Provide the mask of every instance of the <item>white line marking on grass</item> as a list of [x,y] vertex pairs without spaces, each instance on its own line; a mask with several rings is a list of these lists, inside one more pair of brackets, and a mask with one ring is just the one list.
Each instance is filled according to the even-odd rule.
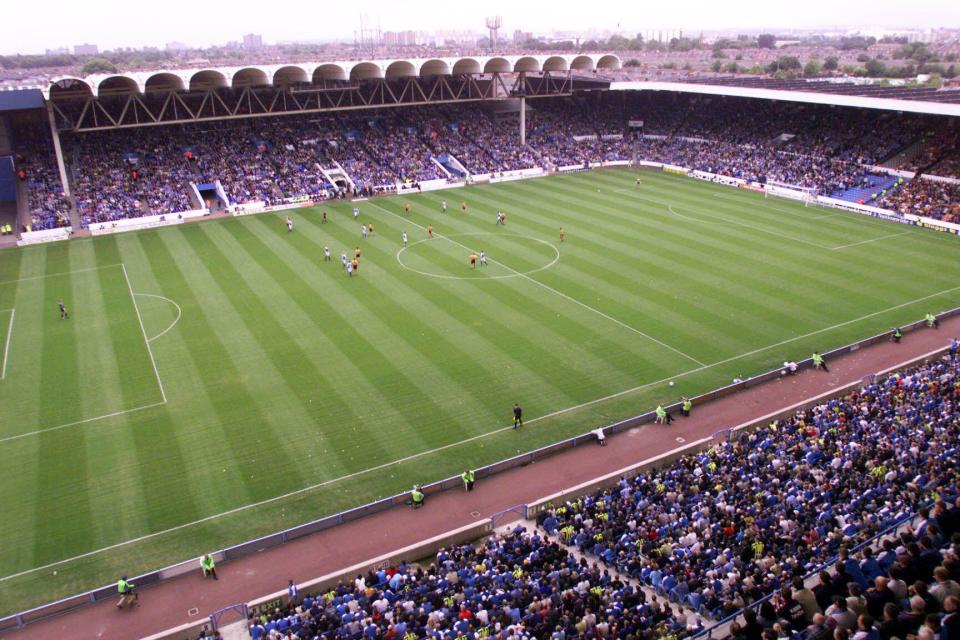
[[[735,225],[784,238],[796,242],[798,242],[813,246],[823,250],[831,250],[832,248],[812,242],[801,239],[794,236],[773,231],[750,224],[718,217],[701,211],[697,211],[698,215],[702,215]],[[684,217],[673,209],[672,204],[668,204],[667,207],[673,215]],[[691,209],[693,208],[684,206],[684,208]]]
[[700,224],[715,225],[720,225],[731,224],[728,222],[716,222],[701,220],[694,218],[681,214],[674,210],[668,205],[670,212],[675,216],[688,221]]
[[[489,258],[490,263],[499,265],[517,276],[527,280],[557,295],[617,324],[622,327],[664,347],[702,366],[704,363],[678,349],[615,318],[531,277],[514,269],[499,261]],[[420,228],[426,228],[386,209],[376,204],[370,204],[388,214]],[[475,252],[471,248],[449,237],[438,233],[433,233],[437,237],[443,239],[468,251]]]
[[834,250],[838,250],[852,247],[874,242],[881,240],[902,236],[911,232],[907,231],[903,231],[903,232],[891,234],[875,238],[839,246],[831,248]]
[[155,360],[149,340],[146,333],[139,308],[124,264],[120,263],[126,281],[131,298],[140,326],[151,363],[158,383],[162,398],[162,403],[165,404],[167,400],[164,388]]
[[157,407],[164,406],[165,402],[157,402],[151,404],[124,410],[118,411],[103,415],[50,427],[11,436],[0,438],[0,444],[53,431],[90,423],[101,420],[141,411]]
[[397,252],[395,256],[399,264],[405,269],[425,276],[445,279],[460,280],[489,280],[513,278],[520,276],[538,272],[554,266],[560,260],[560,253],[558,248],[548,241],[519,234],[497,234],[490,232],[474,232],[466,233],[449,234],[445,239],[456,236],[476,236],[480,235],[493,236],[508,236],[537,242],[552,248],[555,253],[554,259],[545,265],[526,272],[522,274],[516,273],[494,276],[457,276],[436,274],[416,269],[407,265],[400,259],[400,255],[407,249],[420,244],[429,242],[430,238],[423,239],[402,247]]
[[137,293],[136,296],[149,297],[163,300],[175,306],[177,311],[177,316],[171,324],[160,333],[148,339],[148,343],[161,337],[175,326],[179,321],[182,315],[181,307],[174,301],[161,295],[142,293]]
[[[177,531],[297,495],[392,466],[508,431],[513,430],[513,426],[509,425],[498,429],[385,463],[312,485],[284,494],[215,514],[190,522],[94,550],[69,558],[1,577],[0,583],[71,562]],[[833,325],[707,365],[668,376],[662,379],[627,389],[602,397],[527,420],[524,424],[532,424],[602,402],[620,397],[659,384],[708,369],[798,340],[841,327],[944,294],[960,290],[958,286],[912,300],[847,321]],[[161,406],[161,402],[152,406]]]
[[10,308],[10,317],[4,347],[2,370],[0,370],[0,380],[5,379],[10,345],[15,314],[15,308]]
[[35,276],[30,276],[22,278],[0,282],[0,285],[14,284],[19,282],[43,279],[73,274],[100,270],[115,267],[123,267],[122,263],[115,263],[117,264],[112,264],[86,268]]

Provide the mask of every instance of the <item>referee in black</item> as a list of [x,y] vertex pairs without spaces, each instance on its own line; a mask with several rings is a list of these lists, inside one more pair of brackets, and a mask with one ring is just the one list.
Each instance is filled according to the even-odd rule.
[[522,413],[522,409],[518,403],[515,403],[513,407],[513,413],[514,417],[513,424],[513,428],[516,429],[523,426]]

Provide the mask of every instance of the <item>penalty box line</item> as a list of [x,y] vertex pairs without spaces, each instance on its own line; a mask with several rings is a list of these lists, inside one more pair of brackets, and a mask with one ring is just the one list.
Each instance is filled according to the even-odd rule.
[[[614,323],[647,339],[701,366],[707,366],[703,362],[684,352],[609,315],[533,278],[526,274],[518,271],[501,262],[491,258],[490,262],[504,268],[516,276],[527,280]],[[371,201],[370,205],[390,215],[416,227],[426,230],[423,226],[394,213]],[[469,251],[475,251],[469,247],[443,234],[435,233],[435,236]]]
[[[139,308],[124,264],[120,263],[92,269],[83,269],[78,271],[91,271],[111,267],[120,266],[135,310],[144,341],[158,385],[162,397],[162,401],[127,409],[121,410],[102,415],[23,433],[0,438],[0,444],[59,430],[86,424],[158,407],[168,404],[164,387],[156,363],[149,339],[146,334]],[[4,346],[4,356],[1,380],[5,376],[7,357],[6,353],[10,344],[9,337]],[[77,271],[54,274],[44,277],[50,277],[56,275],[66,275]],[[12,315],[8,331],[12,332],[13,319]]]

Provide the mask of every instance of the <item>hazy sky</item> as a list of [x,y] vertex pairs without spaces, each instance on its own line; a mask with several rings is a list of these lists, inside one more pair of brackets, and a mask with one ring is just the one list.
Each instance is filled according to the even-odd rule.
[[[339,38],[350,39],[359,27],[361,12],[374,28],[378,23],[383,30],[481,29],[486,15],[502,15],[503,33],[511,34],[515,28],[533,32],[555,29],[621,29],[632,33],[652,28],[688,30],[782,28],[868,28],[960,27],[960,3],[955,0],[918,0],[907,5],[889,0],[805,0],[794,4],[769,0],[692,0],[677,2],[608,0],[604,3],[531,0],[482,0],[467,2],[452,0],[361,0],[345,3],[287,0],[254,1],[218,0],[163,0],[159,2],[136,2],[113,0],[10,0],[0,12],[0,53],[41,53],[46,49],[91,42],[105,49],[128,46],[163,46],[166,42],[181,41],[191,45],[220,44],[251,32],[261,34],[266,42]],[[792,5],[798,8],[787,12],[782,7]]]

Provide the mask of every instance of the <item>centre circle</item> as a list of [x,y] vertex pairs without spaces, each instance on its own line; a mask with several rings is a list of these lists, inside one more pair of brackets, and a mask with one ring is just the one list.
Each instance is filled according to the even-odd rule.
[[[401,248],[396,255],[397,261],[403,268],[418,274],[429,277],[456,280],[480,280],[503,279],[527,276],[549,268],[555,265],[560,257],[559,249],[554,245],[546,240],[518,234],[483,232],[462,233],[439,235],[433,239],[427,238],[411,243],[407,246]],[[460,237],[476,237],[478,236],[509,237],[540,244],[550,248],[554,252],[554,256],[545,264],[537,268],[500,275],[491,276],[469,275],[461,276],[437,273],[415,268],[405,263],[402,256],[409,249],[427,242],[441,242],[445,239],[456,244],[454,239]],[[500,261],[501,256],[488,256],[489,261],[494,264],[499,264],[511,271],[510,267]]]

